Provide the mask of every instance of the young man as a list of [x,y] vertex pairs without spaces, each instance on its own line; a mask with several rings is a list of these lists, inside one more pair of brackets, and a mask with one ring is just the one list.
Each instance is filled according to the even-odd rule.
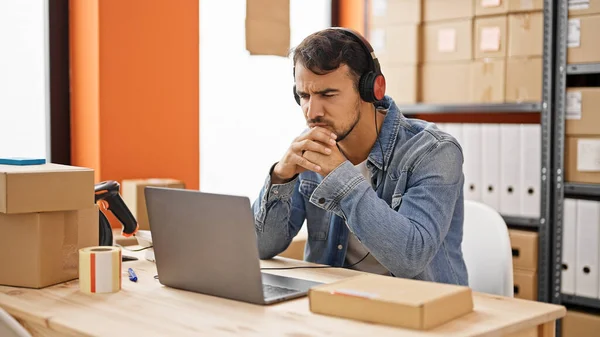
[[294,93],[303,113],[309,128],[294,140],[279,162],[273,165],[258,198],[253,204],[260,259],[271,258],[285,250],[306,220],[308,235],[305,257],[306,261],[400,277],[463,285],[469,282],[461,249],[463,222],[463,192],[462,151],[456,140],[425,121],[404,118],[391,97],[384,96],[385,82],[371,47],[361,36],[349,30],[330,28],[310,35],[295,49],[293,58],[295,83]]

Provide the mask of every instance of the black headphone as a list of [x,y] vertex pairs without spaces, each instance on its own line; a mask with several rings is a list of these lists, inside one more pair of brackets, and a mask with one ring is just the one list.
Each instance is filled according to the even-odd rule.
[[[356,41],[362,46],[368,57],[369,63],[369,70],[365,73],[361,75],[358,87],[361,99],[371,103],[382,100],[384,98],[386,87],[386,81],[384,76],[381,71],[379,62],[371,45],[359,34],[351,29],[339,27],[333,27],[329,29],[336,29],[342,32]],[[296,85],[294,85],[293,90],[295,100],[300,106],[300,98],[296,91]],[[294,66],[294,78],[295,76],[295,64]]]

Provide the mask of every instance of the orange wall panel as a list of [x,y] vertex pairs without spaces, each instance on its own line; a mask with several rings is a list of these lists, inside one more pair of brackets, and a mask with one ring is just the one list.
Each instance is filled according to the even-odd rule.
[[339,5],[339,18],[341,27],[350,28],[355,30],[361,34],[365,35],[365,0],[340,0]]

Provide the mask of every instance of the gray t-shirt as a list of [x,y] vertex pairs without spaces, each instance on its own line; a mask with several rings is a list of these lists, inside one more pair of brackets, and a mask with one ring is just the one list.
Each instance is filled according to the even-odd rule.
[[[352,232],[349,235],[348,247],[347,248],[345,265],[349,266],[357,262],[365,257],[369,251],[356,237]],[[373,255],[369,254],[365,259],[353,267],[348,267],[351,269],[378,274],[386,275],[390,275],[389,271],[377,261]],[[356,166],[369,182],[370,180],[370,176],[365,160]]]

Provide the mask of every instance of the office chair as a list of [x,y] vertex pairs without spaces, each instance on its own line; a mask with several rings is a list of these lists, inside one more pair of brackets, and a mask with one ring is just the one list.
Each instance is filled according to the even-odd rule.
[[464,220],[462,249],[469,276],[469,285],[474,291],[510,297],[514,297],[514,284],[513,275],[512,252],[507,225],[501,215],[491,207],[482,203],[470,200],[464,200]]
[[33,337],[15,318],[10,315],[4,310],[0,307],[0,336],[5,337]]

